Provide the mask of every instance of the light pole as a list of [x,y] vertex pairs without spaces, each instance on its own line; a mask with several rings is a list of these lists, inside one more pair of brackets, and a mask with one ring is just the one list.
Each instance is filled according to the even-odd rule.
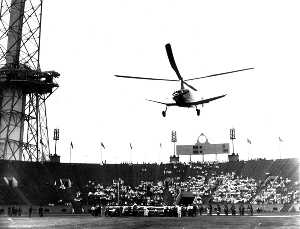
[[234,140],[236,139],[235,134],[235,129],[233,128],[231,129],[230,130],[230,140],[232,141],[233,153],[234,155]]
[[177,139],[177,135],[175,130],[174,129],[171,133],[171,142],[173,142],[174,146],[174,157],[176,153],[176,145]]
[[55,156],[56,154],[56,146],[57,142],[59,139],[59,129],[55,128],[57,129],[54,129],[54,134],[53,139],[55,142]]
[[204,161],[205,147],[202,147],[204,143],[207,143],[208,141],[208,140],[205,134],[203,133],[201,133],[198,138],[197,141],[197,148],[199,156],[201,153],[202,155],[202,163],[204,163],[205,159]]

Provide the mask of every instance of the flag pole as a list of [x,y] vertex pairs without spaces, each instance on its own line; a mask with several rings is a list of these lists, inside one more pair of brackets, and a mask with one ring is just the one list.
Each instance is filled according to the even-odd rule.
[[130,150],[130,164],[132,164],[132,145],[130,144],[131,149]]
[[[105,146],[104,146],[103,142],[101,142],[100,147],[100,164],[104,164],[103,159],[103,150],[105,150]],[[105,163],[106,165],[106,160]]]
[[281,146],[280,148],[281,142],[279,142],[279,148],[280,160],[281,158]]
[[159,152],[158,155],[158,161],[161,162],[161,157],[160,156],[162,153],[162,143],[160,143],[160,151],[157,152]]
[[248,160],[249,162],[250,149],[251,151],[250,146],[251,148],[251,143],[249,139],[247,137],[248,149]]
[[279,159],[281,159],[281,144],[283,141],[279,135],[278,140],[278,145],[279,155]]
[[251,152],[253,155],[253,151],[252,142],[248,137],[247,142],[249,143],[248,154],[248,162],[250,158],[250,156]]
[[102,150],[100,146],[100,164],[103,164],[102,155]]
[[131,141],[129,145],[130,147],[130,159],[129,164],[132,164],[132,150],[133,148],[131,143]]
[[278,141],[278,145],[279,155],[279,159],[281,159],[281,149],[280,145],[281,145],[282,140],[279,136]]
[[247,152],[248,156],[248,159],[247,159],[249,162],[249,158],[250,146],[248,139],[247,138],[248,146],[248,154]]
[[70,158],[69,161],[70,159],[69,163],[71,163],[71,154],[72,148],[70,143],[70,150],[69,148],[70,152],[70,156],[69,154]]

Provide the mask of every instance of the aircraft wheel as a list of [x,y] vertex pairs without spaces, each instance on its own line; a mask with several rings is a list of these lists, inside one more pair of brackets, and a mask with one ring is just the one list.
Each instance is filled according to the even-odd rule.
[[197,115],[198,116],[200,116],[200,109],[196,109]]
[[162,116],[165,117],[166,117],[166,111],[162,111]]

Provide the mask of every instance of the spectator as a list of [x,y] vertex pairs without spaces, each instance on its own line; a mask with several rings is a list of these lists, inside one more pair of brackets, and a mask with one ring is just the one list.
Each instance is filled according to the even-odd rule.
[[181,206],[177,206],[177,212],[178,218],[181,218],[182,216],[182,207]]
[[240,204],[239,207],[239,215],[242,216],[242,204]]
[[228,206],[225,202],[224,208],[224,212],[227,217],[228,214]]
[[253,208],[251,204],[250,205],[249,203],[248,208],[250,212],[250,215],[253,216]]
[[11,218],[12,214],[12,208],[10,207],[8,207],[8,216],[10,216]]
[[209,215],[212,215],[212,206],[213,205],[209,204]]
[[221,208],[219,204],[217,204],[217,215],[220,215],[221,211]]
[[30,206],[28,212],[29,213],[29,217],[33,216],[32,215],[32,209],[33,211],[32,206]]
[[41,205],[38,210],[40,218],[41,217],[43,217],[43,207]]
[[236,211],[235,206],[233,203],[231,206],[231,212],[233,216],[236,215]]
[[203,206],[201,205],[200,204],[199,211],[199,212],[201,216],[204,210]]

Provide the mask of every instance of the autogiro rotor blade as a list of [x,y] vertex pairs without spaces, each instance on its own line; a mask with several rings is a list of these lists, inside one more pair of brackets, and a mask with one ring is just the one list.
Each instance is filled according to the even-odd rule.
[[193,78],[187,79],[184,81],[189,81],[194,80],[206,78],[218,76],[228,74],[239,72],[249,70],[255,69],[253,68],[244,68],[246,69],[242,69],[231,71],[220,73],[209,75],[206,76]]
[[180,80],[170,79],[159,78],[143,77],[128,76],[124,75],[115,75],[116,77],[125,78],[138,79],[149,80],[153,80],[168,81],[178,81]]
[[165,45],[166,50],[170,64],[173,69],[178,77],[180,79],[178,80],[183,80],[181,75],[180,74],[175,61],[172,50],[171,46],[169,43]]

